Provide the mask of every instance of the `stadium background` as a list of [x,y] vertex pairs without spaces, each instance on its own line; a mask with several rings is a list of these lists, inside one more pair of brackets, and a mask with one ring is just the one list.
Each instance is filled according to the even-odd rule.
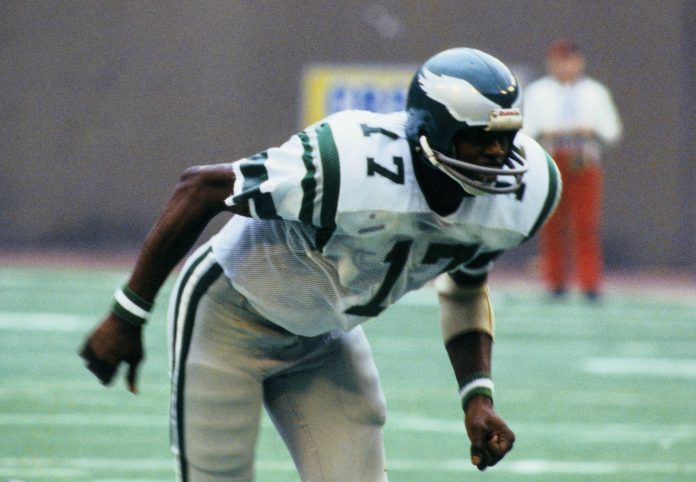
[[[464,44],[491,52],[513,66],[523,82],[543,73],[544,47],[556,36],[570,36],[582,45],[589,59],[588,72],[611,87],[625,124],[625,139],[607,158],[606,214],[603,227],[608,266],[615,269],[692,270],[696,263],[696,137],[692,133],[696,113],[696,65],[696,10],[690,0],[488,1],[294,1],[171,2],[5,1],[0,3],[0,68],[2,72],[0,140],[0,248],[16,250],[50,249],[125,251],[137,248],[185,166],[236,159],[285,140],[302,126],[302,75],[310,65],[349,65],[412,66],[441,49]],[[512,263],[529,259],[535,249],[530,244],[502,261]]]

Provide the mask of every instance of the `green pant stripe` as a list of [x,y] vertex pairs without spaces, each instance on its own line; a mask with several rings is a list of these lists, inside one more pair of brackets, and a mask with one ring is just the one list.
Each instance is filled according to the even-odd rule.
[[[175,328],[181,331],[181,348],[179,353],[174,353],[177,370],[173,375],[176,379],[175,407],[177,440],[178,444],[180,471],[183,482],[188,482],[188,463],[186,455],[184,433],[185,421],[184,417],[185,405],[184,393],[185,389],[186,364],[195,323],[195,315],[201,299],[212,284],[221,276],[223,271],[219,264],[213,263],[195,282],[189,298],[186,313],[179,313],[180,304],[183,299],[183,294],[186,287],[192,280],[192,274],[212,253],[209,249],[191,265],[185,274],[177,294],[176,309],[178,314],[176,322],[183,314],[183,323]],[[175,341],[179,333],[175,330],[173,337]]]
[[[184,273],[181,274],[181,279],[178,285],[178,289],[175,300],[175,306],[173,318],[172,340],[171,353],[176,355],[176,334],[178,331],[178,323],[180,319],[180,313],[179,313],[182,301],[184,289],[188,283],[191,276],[195,270],[201,263],[204,259],[212,253],[212,247],[210,247],[204,251],[194,260],[190,264]],[[175,367],[174,365],[176,356],[172,356],[172,364],[170,368],[173,374]]]

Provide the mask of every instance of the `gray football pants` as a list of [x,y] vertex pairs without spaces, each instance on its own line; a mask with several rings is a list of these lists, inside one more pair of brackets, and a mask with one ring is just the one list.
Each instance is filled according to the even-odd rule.
[[183,482],[253,481],[255,449],[263,404],[288,448],[303,481],[350,482],[386,481],[382,428],[385,420],[385,402],[368,343],[360,326],[349,332],[336,331],[317,337],[296,336],[252,313],[245,299],[232,288],[208,249],[205,245],[190,257],[180,275],[173,293],[169,313],[170,354],[172,387],[171,408],[172,449],[176,457],[179,480]]

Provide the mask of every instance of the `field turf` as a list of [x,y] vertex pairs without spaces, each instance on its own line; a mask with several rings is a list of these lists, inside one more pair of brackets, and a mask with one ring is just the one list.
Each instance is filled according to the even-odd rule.
[[[664,296],[655,291],[609,291],[600,304],[591,304],[576,295],[559,302],[549,301],[534,283],[508,284],[493,285],[493,297],[497,312],[497,338],[493,353],[497,409],[517,434],[515,448],[499,465],[480,474],[468,461],[468,447],[453,376],[440,340],[434,294],[430,289],[415,292],[364,326],[377,360],[388,403],[388,419],[384,434],[391,482],[487,481],[561,482],[566,481],[696,481],[696,296]],[[174,463],[169,451],[168,420],[168,388],[165,324],[166,301],[171,281],[160,295],[146,333],[147,359],[140,373],[140,394],[135,397],[125,390],[122,377],[111,388],[103,388],[83,366],[77,352],[83,338],[106,310],[115,288],[125,280],[126,272],[117,268],[14,266],[0,268],[0,481],[15,479],[27,482],[149,482],[174,480]],[[257,460],[258,482],[298,482],[291,460],[268,419],[264,418]]]

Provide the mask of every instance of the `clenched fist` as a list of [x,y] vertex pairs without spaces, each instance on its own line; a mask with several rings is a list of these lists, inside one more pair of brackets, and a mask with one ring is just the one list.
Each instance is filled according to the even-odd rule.
[[515,439],[515,435],[507,425],[494,411],[492,401],[488,397],[479,396],[471,399],[467,404],[465,418],[465,424],[471,444],[471,458],[472,464],[482,471],[489,467],[493,466],[499,461],[512,449]]

